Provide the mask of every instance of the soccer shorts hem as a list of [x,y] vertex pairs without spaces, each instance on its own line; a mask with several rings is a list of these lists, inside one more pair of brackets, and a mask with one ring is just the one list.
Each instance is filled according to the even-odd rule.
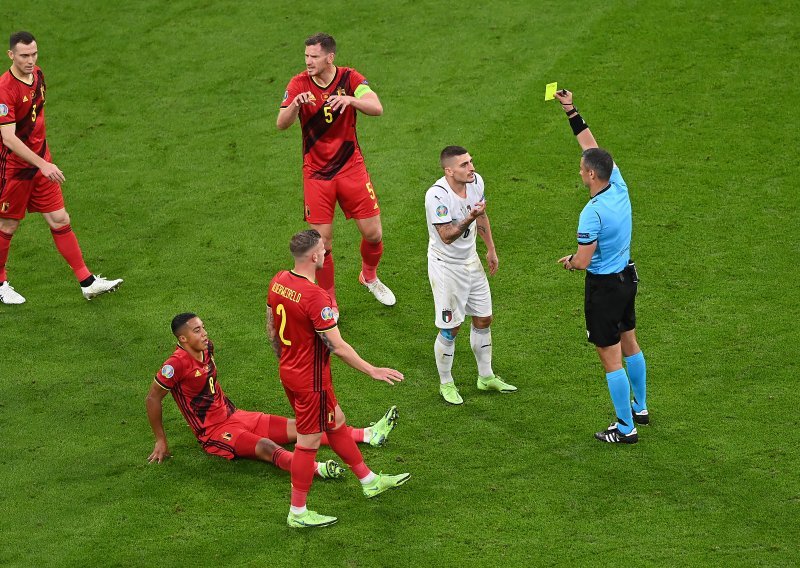
[[492,299],[487,277],[480,260],[476,257],[473,261],[464,265],[428,258],[428,275],[434,299],[435,315],[435,326],[440,329],[452,329],[461,325],[468,316],[487,317],[492,315]]
[[319,433],[335,429],[335,409],[338,404],[332,387],[318,392],[300,392],[294,391],[284,386],[284,389],[295,414],[297,433],[305,435]]
[[63,195],[59,184],[43,176],[38,169],[8,170],[0,180],[0,217],[18,220],[24,219],[26,212],[50,213],[64,208]]
[[304,220],[311,224],[329,224],[333,222],[335,206],[338,202],[346,218],[365,219],[380,215],[380,210],[376,195],[366,168],[362,166],[351,169],[350,173],[328,180],[315,179],[304,177],[303,183],[304,189]]

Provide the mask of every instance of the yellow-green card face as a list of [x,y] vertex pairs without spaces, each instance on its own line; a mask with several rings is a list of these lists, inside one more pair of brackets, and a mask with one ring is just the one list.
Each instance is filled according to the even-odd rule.
[[546,85],[545,95],[544,100],[546,101],[554,99],[554,95],[557,89],[557,82],[553,82]]

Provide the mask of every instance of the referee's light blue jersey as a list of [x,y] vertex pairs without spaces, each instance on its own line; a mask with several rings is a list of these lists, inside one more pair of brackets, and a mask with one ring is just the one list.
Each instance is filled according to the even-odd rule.
[[610,274],[620,272],[625,268],[630,257],[630,246],[632,230],[632,210],[627,186],[620,173],[619,169],[615,164],[607,187],[591,198],[582,211],[580,216],[577,234],[578,244],[587,245],[597,241],[597,246],[587,270],[594,274]]

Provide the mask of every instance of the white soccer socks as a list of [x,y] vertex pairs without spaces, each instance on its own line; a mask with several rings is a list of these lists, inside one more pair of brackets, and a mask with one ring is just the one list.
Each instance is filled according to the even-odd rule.
[[493,377],[492,362],[492,340],[490,327],[482,329],[478,329],[471,325],[470,340],[470,345],[475,356],[478,368],[478,373],[480,377]]

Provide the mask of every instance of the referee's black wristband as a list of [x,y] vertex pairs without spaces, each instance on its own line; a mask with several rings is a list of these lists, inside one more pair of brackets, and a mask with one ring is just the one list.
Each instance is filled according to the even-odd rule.
[[583,131],[589,128],[588,126],[579,113],[576,113],[569,117],[569,123],[572,129],[574,135],[579,135]]
[[569,110],[565,110],[565,112],[568,118],[569,118],[575,114],[579,113],[578,108],[573,106],[573,108]]

